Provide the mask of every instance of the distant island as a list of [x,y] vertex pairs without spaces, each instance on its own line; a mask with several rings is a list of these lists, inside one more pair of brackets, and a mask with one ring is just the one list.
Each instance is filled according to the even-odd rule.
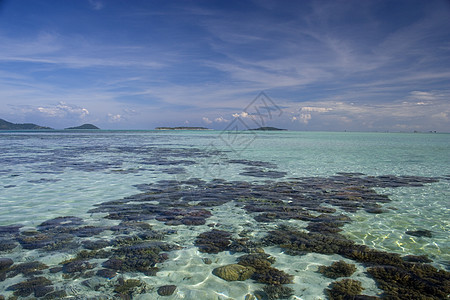
[[97,130],[101,129],[96,126],[92,124],[83,124],[83,125],[75,127],[71,127],[65,129],[67,130]]
[[273,127],[260,127],[255,129],[250,129],[248,130],[257,131],[287,131],[287,129],[281,129]]
[[209,128],[201,127],[157,127],[154,129],[159,130],[210,130]]
[[49,127],[40,126],[35,124],[30,123],[16,124],[0,119],[0,130],[44,130],[53,129]]

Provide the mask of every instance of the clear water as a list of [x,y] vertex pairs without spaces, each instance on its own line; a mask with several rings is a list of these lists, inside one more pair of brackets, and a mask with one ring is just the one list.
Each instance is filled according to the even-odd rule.
[[[339,172],[362,173],[369,176],[390,175],[422,176],[440,178],[437,182],[418,187],[378,188],[377,192],[388,195],[392,202],[382,205],[395,208],[381,214],[373,214],[360,210],[354,213],[344,212],[354,221],[345,225],[343,234],[360,244],[364,244],[376,249],[403,254],[428,255],[437,267],[446,268],[450,259],[449,239],[450,173],[450,134],[363,133],[295,132],[244,132],[240,133],[212,131],[96,131],[88,132],[53,131],[49,132],[0,132],[0,225],[22,224],[22,231],[34,228],[44,221],[61,216],[78,216],[93,224],[118,224],[104,219],[103,215],[87,213],[96,204],[120,199],[140,193],[136,185],[153,183],[163,180],[181,181],[192,178],[200,178],[208,181],[218,177],[230,181],[263,182],[267,180],[283,181],[305,177],[331,177]],[[172,227],[179,233],[168,238],[184,248],[169,253],[170,259],[160,265],[161,269],[155,277],[134,273],[123,275],[127,278],[140,278],[153,287],[164,284],[176,284],[177,292],[168,299],[241,299],[263,285],[248,280],[241,282],[226,282],[211,274],[213,268],[229,263],[234,263],[239,255],[223,252],[216,255],[200,253],[193,243],[197,235],[210,229],[207,225],[197,226],[167,226],[155,220],[149,220],[150,225],[162,229]],[[332,280],[317,274],[317,266],[340,259],[338,255],[309,254],[301,257],[291,257],[276,247],[268,247],[265,251],[277,258],[275,267],[295,275],[294,284],[288,285],[294,288],[296,299],[324,299],[323,290]],[[245,228],[251,228],[255,237],[262,236],[271,227],[255,221],[230,202],[212,209],[213,215],[208,221],[222,224],[220,229],[236,233]],[[23,250],[20,246],[11,251],[0,253],[0,257],[11,257],[14,261],[39,260],[51,265],[74,256],[76,251],[55,254],[34,250]],[[263,168],[287,173],[283,177],[275,178],[250,177],[243,174],[250,166],[229,161],[238,160],[271,163]],[[71,295],[85,295],[94,297],[99,294],[83,285],[79,280],[63,280],[60,276],[48,274],[59,288]],[[364,283],[366,295],[380,293],[373,281],[365,276],[363,267],[358,265],[358,272],[353,276]],[[433,238],[407,236],[406,230],[430,229]],[[13,292],[3,289],[21,280],[20,276],[0,282],[0,294],[9,295]],[[202,262],[205,257],[211,258],[214,264],[206,265]],[[150,288],[145,295],[159,296]],[[108,238],[108,230],[100,236]]]

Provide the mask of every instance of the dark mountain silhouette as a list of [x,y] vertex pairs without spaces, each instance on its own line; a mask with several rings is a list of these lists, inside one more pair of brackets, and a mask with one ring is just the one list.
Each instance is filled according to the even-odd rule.
[[96,130],[101,129],[96,126],[92,124],[83,124],[83,125],[75,127],[70,127],[65,129],[72,130]]
[[40,126],[35,124],[29,123],[18,124],[12,123],[2,119],[0,119],[0,130],[36,130],[49,129],[53,129],[49,127]]

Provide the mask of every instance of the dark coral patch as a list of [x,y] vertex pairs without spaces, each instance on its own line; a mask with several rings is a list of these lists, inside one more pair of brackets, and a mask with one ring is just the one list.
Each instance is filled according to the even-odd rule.
[[175,291],[177,287],[174,285],[163,285],[165,286],[160,286],[157,290],[158,295],[163,296],[168,296],[172,295]]
[[52,282],[44,277],[32,277],[27,280],[13,285],[8,287],[7,290],[14,291],[14,296],[26,297],[33,293],[35,297],[41,297],[48,293],[53,292]]
[[121,247],[113,250],[112,252],[113,256],[102,264],[103,267],[115,270],[127,272],[141,272],[145,273],[154,271],[154,268],[156,264],[167,260],[167,254],[161,252],[174,250],[179,248],[176,246],[160,242],[140,242],[142,243]]
[[195,246],[198,247],[200,252],[209,253],[218,253],[227,250],[227,248],[231,243],[231,233],[224,231],[214,229],[211,231],[205,232],[200,234],[195,241]]
[[363,291],[363,288],[360,282],[355,280],[349,279],[345,279],[331,283],[331,289],[326,289],[326,292],[330,300],[334,300],[334,299],[338,300],[353,299]]
[[422,230],[408,231],[404,232],[407,234],[412,236],[421,237],[426,237],[431,238],[433,236],[431,231],[423,229]]
[[370,275],[374,277],[379,286],[386,294],[391,299],[445,299],[450,293],[450,273],[443,270],[438,270],[430,265],[422,264],[415,264],[407,263],[403,266],[376,266],[372,267],[367,270]]
[[283,299],[287,299],[294,294],[294,290],[292,288],[280,285],[264,285],[263,290],[267,296],[268,299],[270,300]]
[[254,254],[250,254],[242,256],[238,258],[238,264],[245,266],[249,266],[254,268],[256,271],[265,269],[270,268],[273,263],[275,262],[275,258],[271,257],[269,254],[263,253],[258,253]]
[[48,268],[48,266],[38,261],[33,261],[31,262],[22,263],[18,264],[15,264],[9,268],[8,273],[8,277],[14,277],[19,274],[23,274],[25,276],[29,276],[38,275],[42,274],[42,270],[44,270]]
[[263,239],[263,243],[267,245],[278,245],[283,248],[287,249],[287,253],[293,255],[299,255],[311,252],[326,254],[331,254],[344,252],[348,249],[353,247],[355,243],[338,234],[332,235],[311,232],[297,231],[289,227],[284,226],[280,226],[279,229],[269,232],[267,236]]
[[46,221],[42,223],[37,227],[39,231],[58,231],[69,228],[74,227],[76,227],[83,224],[84,222],[81,218],[72,216],[66,216],[64,217],[59,217],[52,219]]
[[271,285],[275,285],[288,284],[293,282],[293,276],[284,272],[284,271],[274,268],[270,267],[268,268],[260,269],[255,272],[251,278],[260,283],[263,283]]
[[356,266],[352,264],[349,264],[341,260],[341,261],[334,262],[331,266],[319,266],[319,267],[318,271],[328,278],[332,278],[335,279],[339,277],[348,277],[352,275],[356,270]]

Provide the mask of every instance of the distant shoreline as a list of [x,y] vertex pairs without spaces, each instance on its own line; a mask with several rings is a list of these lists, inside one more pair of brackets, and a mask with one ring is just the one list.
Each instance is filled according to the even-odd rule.
[[155,130],[213,130],[208,128],[202,127],[156,127]]
[[282,129],[274,127],[258,127],[260,128],[252,129],[248,129],[251,131],[287,131],[287,129]]

